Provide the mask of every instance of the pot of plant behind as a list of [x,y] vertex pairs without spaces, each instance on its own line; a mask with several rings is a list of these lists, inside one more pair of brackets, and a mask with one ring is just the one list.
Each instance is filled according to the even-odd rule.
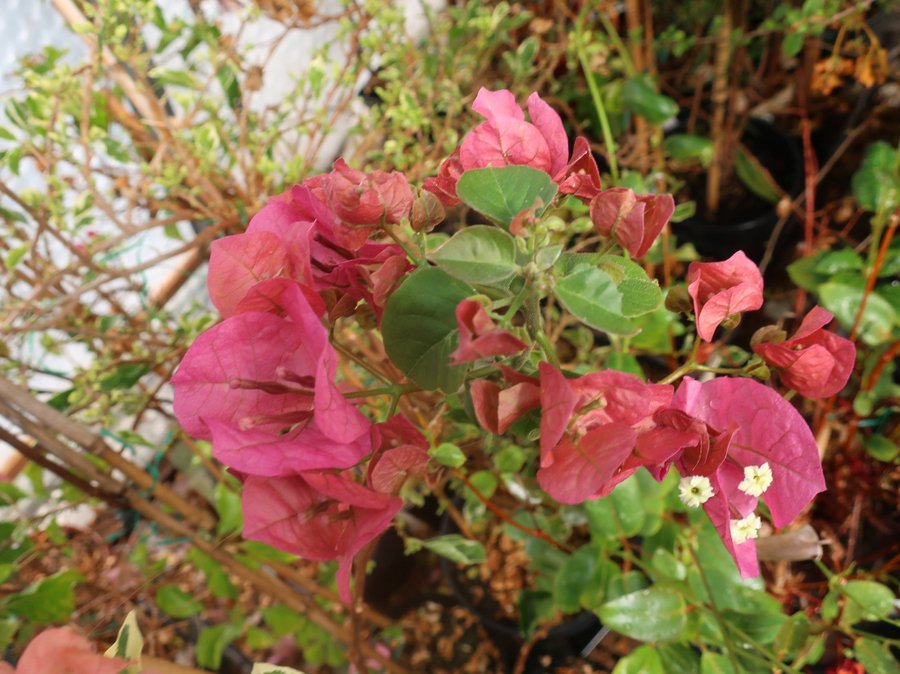
[[[687,125],[682,120],[665,139],[664,146],[670,161],[670,172],[683,185],[676,198],[679,203],[695,201],[696,213],[671,226],[679,241],[692,243],[702,256],[724,260],[740,249],[757,262],[761,261],[780,216],[777,209],[778,202],[784,197],[794,198],[802,189],[804,173],[803,159],[798,142],[781,128],[760,118],[749,118],[740,133],[738,143],[719,143],[723,150],[718,167],[713,166],[715,143],[707,137],[687,132]],[[789,220],[780,240],[786,241],[793,223]],[[718,180],[713,180],[713,171],[718,171]]]
[[[515,672],[521,654],[534,628],[540,603],[550,599],[549,593],[523,585],[532,575],[529,571],[530,555],[521,542],[509,537],[499,525],[487,535],[496,539],[490,547],[491,555],[480,565],[458,564],[444,556],[439,559],[443,578],[457,601],[479,621],[499,650],[507,673]],[[604,629],[594,612],[582,611],[565,618],[532,644],[524,665],[523,674],[541,674],[561,668],[581,665]],[[459,534],[459,529],[449,513],[444,514],[440,529],[441,535]]]

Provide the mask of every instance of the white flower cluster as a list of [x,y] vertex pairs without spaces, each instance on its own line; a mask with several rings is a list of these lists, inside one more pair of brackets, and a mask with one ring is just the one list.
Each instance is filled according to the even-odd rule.
[[[714,496],[715,491],[708,477],[695,475],[682,478],[679,484],[679,497],[682,502],[689,507],[695,508],[701,506]],[[773,481],[773,473],[768,463],[764,462],[761,466],[744,466],[744,478],[738,485],[738,489],[749,496],[758,498],[767,491]],[[743,518],[730,520],[730,529],[733,542],[738,544],[757,538],[762,524],[761,518],[753,512]]]

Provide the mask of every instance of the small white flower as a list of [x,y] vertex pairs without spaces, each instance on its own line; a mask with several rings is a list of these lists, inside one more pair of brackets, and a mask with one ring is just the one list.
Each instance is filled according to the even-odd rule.
[[744,479],[738,484],[738,489],[749,496],[758,497],[762,495],[771,485],[773,481],[773,474],[769,464],[766,462],[759,466],[744,466]]
[[680,479],[679,488],[679,499],[686,505],[693,508],[699,507],[711,498],[714,494],[714,490],[709,479],[704,476],[691,476]]
[[742,519],[737,520],[733,519],[730,522],[730,528],[732,540],[736,545],[757,538],[762,524],[760,517],[754,513],[751,513]]

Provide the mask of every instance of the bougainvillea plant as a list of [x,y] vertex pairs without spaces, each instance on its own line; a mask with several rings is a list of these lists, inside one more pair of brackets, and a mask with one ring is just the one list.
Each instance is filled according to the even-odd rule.
[[[703,508],[743,577],[759,575],[755,542],[766,518],[776,527],[788,526],[825,486],[817,445],[803,417],[780,392],[790,388],[806,396],[831,396],[845,385],[855,360],[853,343],[824,328],[832,316],[822,308],[813,309],[792,337],[772,328],[754,338],[755,355],[735,367],[713,367],[700,362],[720,333],[763,304],[763,278],[743,252],[723,262],[691,262],[680,308],[693,315],[695,331],[686,335],[683,359],[656,383],[585,359],[575,363],[560,356],[561,326],[582,326],[600,343],[636,337],[649,316],[665,312],[662,289],[639,262],[671,219],[675,205],[670,195],[637,194],[623,187],[604,188],[587,140],[578,137],[571,147],[559,116],[536,93],[527,98],[527,117],[510,92],[481,90],[472,107],[485,118],[419,190],[397,172],[362,173],[337,160],[332,172],[309,179],[270,200],[243,232],[214,242],[209,266],[209,293],[224,318],[194,342],[173,379],[176,415],[188,434],[211,441],[213,455],[243,480],[244,535],[313,561],[337,560],[340,597],[350,603],[352,573],[364,573],[358,555],[393,523],[408,494],[427,492],[442,471],[474,458],[477,442],[449,461],[445,452],[454,421],[441,417],[452,406],[486,438],[501,436],[526,453],[518,474],[529,499],[560,507],[604,498],[633,473],[644,470],[661,482],[672,469],[679,474],[678,494],[686,508]],[[451,236],[433,231],[444,219],[444,209],[463,202],[482,223],[458,228]],[[349,331],[384,349],[363,354],[346,336]],[[569,226],[576,210],[591,228]],[[775,372],[783,387],[761,381]]]

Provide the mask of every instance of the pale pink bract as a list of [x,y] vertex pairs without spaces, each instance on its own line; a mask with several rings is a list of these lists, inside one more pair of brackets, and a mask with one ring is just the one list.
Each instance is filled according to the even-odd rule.
[[763,280],[758,268],[742,251],[738,251],[727,260],[719,262],[692,262],[689,266],[687,275],[688,291],[693,300],[697,332],[702,340],[712,342],[716,328],[729,316],[761,308],[763,301]]

